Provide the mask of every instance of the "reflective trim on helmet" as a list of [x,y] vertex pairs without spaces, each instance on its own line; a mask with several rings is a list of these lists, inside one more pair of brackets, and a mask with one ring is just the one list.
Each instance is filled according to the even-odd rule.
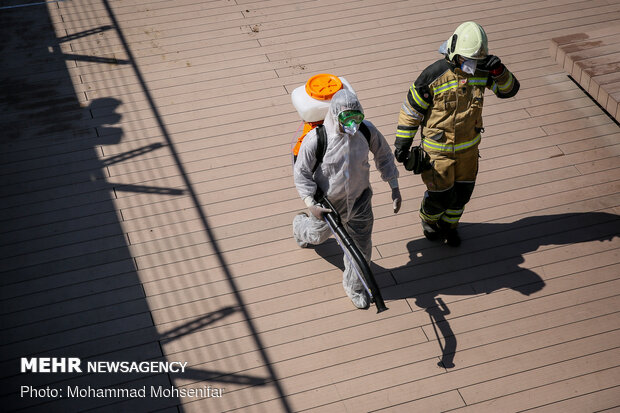
[[455,152],[467,149],[472,147],[479,143],[481,139],[481,135],[477,134],[475,138],[471,140],[457,145],[451,144],[445,144],[439,143],[426,139],[423,140],[424,149],[426,149],[444,152]]
[[416,103],[424,110],[428,109],[429,105],[430,104],[425,101],[424,101],[417,91],[417,90],[413,84],[410,88],[410,91]]

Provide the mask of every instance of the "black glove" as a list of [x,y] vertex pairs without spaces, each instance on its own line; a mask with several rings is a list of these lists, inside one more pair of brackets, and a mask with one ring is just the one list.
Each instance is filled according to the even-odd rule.
[[397,161],[401,163],[405,162],[408,156],[408,151],[405,151],[399,148],[396,148],[394,154]]
[[419,174],[433,167],[430,161],[430,157],[426,151],[420,146],[413,147],[408,155],[408,157],[404,164],[406,170],[413,171],[414,174]]
[[488,71],[493,76],[498,76],[503,72],[504,66],[501,62],[500,58],[494,55],[488,55],[486,59],[483,62],[483,69]]

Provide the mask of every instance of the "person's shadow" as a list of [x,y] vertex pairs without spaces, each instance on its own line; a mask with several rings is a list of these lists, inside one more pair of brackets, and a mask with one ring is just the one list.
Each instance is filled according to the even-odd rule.
[[[384,268],[374,263],[371,266],[379,285],[386,285],[389,277],[393,279],[388,282],[397,284],[381,288],[383,297],[386,301],[413,298],[416,305],[428,313],[441,350],[441,360],[437,365],[447,368],[454,367],[454,359],[457,348],[457,339],[448,321],[449,309],[441,297],[447,295],[477,295],[503,289],[510,289],[527,296],[537,293],[545,287],[545,282],[536,272],[520,266],[525,260],[525,254],[542,249],[551,249],[558,245],[610,241],[620,234],[620,216],[601,212],[589,212],[527,217],[510,223],[491,223],[461,224],[460,231],[463,241],[461,247],[455,248],[426,240],[422,235],[407,243],[410,260],[406,265],[392,269]],[[333,255],[324,257],[339,266],[342,259],[334,259]],[[317,252],[322,256],[333,248],[317,248]]]

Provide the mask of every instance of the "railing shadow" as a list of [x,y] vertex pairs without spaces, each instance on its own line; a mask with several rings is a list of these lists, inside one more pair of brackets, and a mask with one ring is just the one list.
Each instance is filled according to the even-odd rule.
[[[164,358],[146,299],[125,234],[120,224],[114,200],[116,190],[183,195],[177,188],[135,187],[110,183],[106,169],[115,162],[139,154],[131,153],[101,161],[103,148],[120,143],[124,139],[119,108],[122,102],[114,98],[86,100],[76,92],[67,61],[111,62],[96,57],[69,55],[62,52],[61,44],[67,40],[96,34],[111,29],[104,27],[58,39],[46,4],[0,10],[0,52],[3,56],[3,68],[0,78],[0,173],[4,184],[0,187],[1,257],[0,286],[0,404],[3,411],[82,411],[127,401],[125,397],[69,399],[66,392],[68,386],[84,388],[137,388],[148,385],[171,386],[167,374],[131,373],[97,374],[84,372],[20,373],[21,357],[76,357],[83,360],[83,370],[88,360],[145,361]],[[175,397],[150,401],[136,411],[176,406],[181,402]],[[42,398],[36,389],[59,390],[58,397],[48,392]],[[99,115],[92,116],[95,107]]]
[[[207,370],[195,368],[186,368],[184,372],[175,374],[175,378],[197,381],[201,381],[225,383],[233,383],[248,386],[260,386],[268,384],[269,380],[265,378],[261,377],[221,371]],[[187,335],[207,328],[211,325],[221,321],[239,311],[239,309],[234,307],[225,307],[217,311],[202,316],[174,328],[161,333],[159,339],[160,343],[166,344]]]
[[186,192],[190,199],[202,225],[221,268],[224,273],[230,289],[245,323],[254,341],[254,345],[260,356],[269,376],[265,381],[273,386],[279,398],[282,411],[287,412],[291,411],[285,394],[276,374],[261,338],[247,309],[243,298],[210,225],[206,214],[201,204],[173,142],[171,136],[141,71],[137,64],[130,46],[118,24],[115,14],[108,0],[102,0],[103,5],[113,26],[116,30],[118,36],[143,93],[175,164],[185,187]]
[[[20,373],[20,357],[79,357],[85,362],[98,360],[127,361],[167,360],[159,343],[178,339],[216,323],[235,313],[241,313],[269,375],[264,377],[188,368],[182,378],[255,386],[273,385],[281,396],[282,412],[291,410],[228,267],[160,115],[108,3],[103,1],[112,24],[57,38],[46,5],[0,10],[0,53],[7,57],[0,79],[0,175],[3,179],[2,188],[0,252],[3,264],[0,273],[0,395],[2,411],[78,411],[107,407],[138,411],[152,411],[168,407],[182,408],[177,397],[149,399],[113,398],[20,397],[21,386],[35,389],[79,386],[132,388],[147,385],[172,386],[168,374],[119,374]],[[163,333],[157,332],[114,201],[117,191],[190,197],[223,269],[237,302],[235,307],[224,307]],[[102,98],[81,103],[66,66],[68,61],[129,65],[133,68],[164,137],[164,141],[110,156],[102,154],[106,146],[118,144],[125,138],[120,123],[123,115],[117,110],[123,101],[113,98]],[[183,189],[110,182],[106,169],[118,163],[164,149],[171,153],[185,183]],[[63,53],[60,46],[65,41],[116,30],[130,59],[107,59]]]

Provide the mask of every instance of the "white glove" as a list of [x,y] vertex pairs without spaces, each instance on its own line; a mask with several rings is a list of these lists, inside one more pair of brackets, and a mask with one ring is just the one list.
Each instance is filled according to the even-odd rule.
[[396,214],[400,210],[402,201],[401,195],[398,187],[392,189],[393,211]]
[[309,206],[309,210],[312,215],[316,218],[320,220],[322,220],[324,214],[332,212],[331,211],[331,209],[329,209],[325,208],[318,204],[314,204],[314,205]]

